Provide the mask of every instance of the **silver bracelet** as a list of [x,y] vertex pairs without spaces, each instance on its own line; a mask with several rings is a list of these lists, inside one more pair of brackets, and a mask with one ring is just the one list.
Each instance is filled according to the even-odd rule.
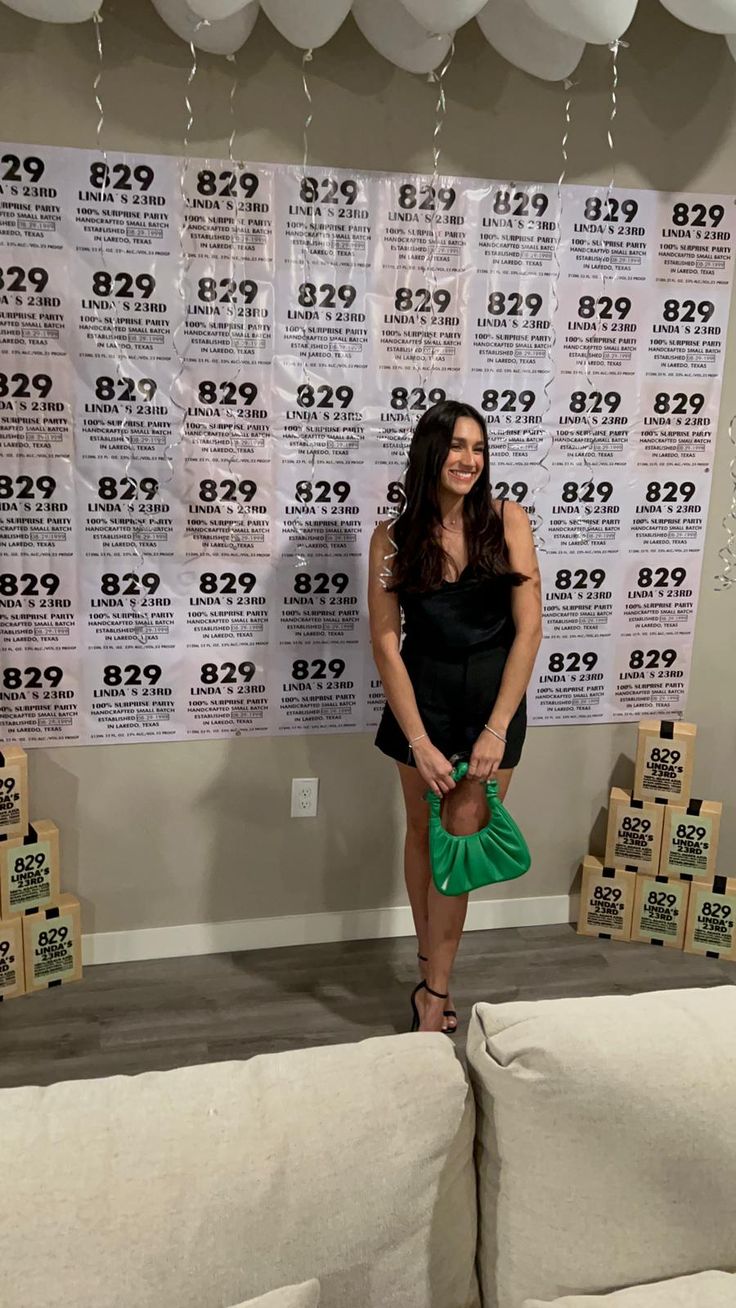
[[409,748],[412,748],[415,743],[424,738],[427,738],[427,733],[425,732],[411,740],[408,741]]
[[507,738],[496,731],[492,728],[486,724],[484,724],[484,729],[494,736],[500,741],[505,744],[507,743]]

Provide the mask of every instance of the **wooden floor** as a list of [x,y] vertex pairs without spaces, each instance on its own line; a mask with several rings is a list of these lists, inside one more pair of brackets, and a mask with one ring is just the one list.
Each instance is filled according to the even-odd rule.
[[[408,997],[416,976],[413,939],[343,943],[88,968],[83,983],[0,1005],[0,1087],[141,1072],[304,1047],[360,1040],[407,1030],[410,1015]],[[642,945],[620,944],[578,937],[569,925],[467,933],[457,962],[453,993],[462,1023],[454,1043],[461,1057],[470,1005],[477,1000],[500,1002],[736,983],[736,966]]]

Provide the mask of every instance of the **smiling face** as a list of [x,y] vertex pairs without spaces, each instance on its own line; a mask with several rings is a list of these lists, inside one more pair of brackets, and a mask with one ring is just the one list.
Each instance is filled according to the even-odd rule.
[[485,443],[483,433],[476,422],[471,418],[463,416],[456,420],[453,430],[450,448],[440,474],[440,489],[463,497],[476,483],[484,470]]

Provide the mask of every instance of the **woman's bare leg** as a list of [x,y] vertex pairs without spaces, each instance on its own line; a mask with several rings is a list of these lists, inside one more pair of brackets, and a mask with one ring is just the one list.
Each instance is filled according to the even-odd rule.
[[427,788],[416,768],[402,764],[398,765],[406,811],[406,831],[404,853],[405,877],[420,953],[426,955],[428,940],[428,890],[431,877],[430,870],[428,834],[429,809],[424,797]]
[[[428,834],[429,809],[424,797],[427,788],[416,768],[398,763],[398,767],[405,803],[407,820],[404,861],[405,879],[418,941],[418,953],[429,959],[429,892],[431,880]],[[423,978],[428,979],[429,962],[420,962],[420,971]],[[444,1019],[440,1028],[455,1029],[456,1023],[454,1019]],[[443,1002],[443,1009],[453,1007],[450,998]]]
[[[464,926],[467,911],[468,895],[456,896],[442,896],[430,878],[428,898],[428,950],[427,981],[429,986],[441,994],[448,993],[452,969]],[[460,835],[471,834],[481,829],[489,818],[484,786],[474,781],[463,780],[443,802],[443,824],[451,834]],[[421,1017],[420,1030],[436,1031],[442,1029],[442,1012],[447,1003],[425,992],[418,995],[418,1005]],[[502,799],[510,784],[512,768],[498,773],[499,794]]]
[[[450,975],[461,937],[467,911],[468,896],[443,896],[436,890],[431,876],[428,833],[429,809],[424,797],[427,787],[416,769],[404,764],[398,764],[407,817],[405,845],[405,878],[417,936],[419,953],[429,958],[423,969],[428,985],[440,993],[449,993]],[[452,834],[469,834],[480,829],[488,821],[484,786],[476,782],[463,780],[443,803],[443,823]],[[445,1007],[452,1007],[451,999],[437,1000],[426,992],[420,992],[418,999],[422,1030],[441,1031],[446,1023],[443,1015]],[[513,773],[513,768],[497,772],[500,799],[505,798]]]
[[496,774],[496,779],[498,783],[499,793],[499,797],[503,803],[513,776],[514,768],[509,769],[499,770]]

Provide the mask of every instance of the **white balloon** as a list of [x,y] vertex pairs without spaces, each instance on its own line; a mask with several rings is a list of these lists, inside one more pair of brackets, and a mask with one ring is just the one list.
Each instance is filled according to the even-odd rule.
[[28,17],[56,23],[70,23],[88,21],[102,6],[102,0],[4,0],[8,7]]
[[638,0],[568,0],[526,0],[526,4],[544,22],[559,31],[587,42],[598,44],[608,44],[618,39],[626,31],[633,19]]
[[353,17],[365,37],[378,52],[397,66],[412,73],[428,73],[440,64],[450,49],[451,35],[430,35],[408,12],[397,0],[353,0]]
[[189,6],[197,16],[212,21],[216,21],[230,17],[248,4],[255,0],[188,0]]
[[351,7],[352,0],[261,0],[261,5],[271,22],[285,38],[300,49],[317,48],[326,43],[337,31],[344,21]]
[[155,9],[167,25],[187,43],[193,42],[198,49],[212,53],[226,55],[232,54],[242,46],[252,30],[258,15],[258,5],[250,4],[229,17],[215,22],[204,20],[190,8],[186,0],[152,0]]
[[661,0],[664,7],[676,17],[688,25],[707,32],[723,34],[736,34],[736,0]]
[[400,0],[405,8],[428,33],[452,33],[458,28],[475,17],[487,0]]
[[585,47],[585,42],[559,32],[542,22],[523,0],[490,0],[476,18],[486,39],[503,57],[524,71],[545,80],[556,81],[568,77],[578,64]]

